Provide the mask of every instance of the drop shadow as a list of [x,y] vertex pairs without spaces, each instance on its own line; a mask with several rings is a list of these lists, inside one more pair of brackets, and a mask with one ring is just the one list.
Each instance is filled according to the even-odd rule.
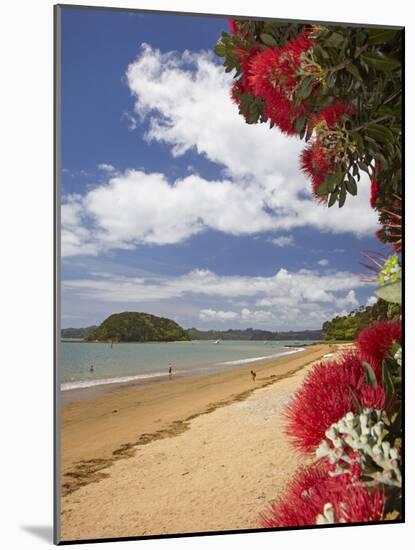
[[25,525],[20,528],[27,532],[40,539],[49,543],[53,543],[53,526],[32,526]]

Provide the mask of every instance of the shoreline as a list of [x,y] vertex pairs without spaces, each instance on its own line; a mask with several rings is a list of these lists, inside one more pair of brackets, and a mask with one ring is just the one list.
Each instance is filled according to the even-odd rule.
[[[284,433],[279,412],[300,384],[309,369],[326,355],[333,355],[344,347],[321,345],[308,346],[305,351],[256,364],[257,379],[254,384],[249,376],[251,364],[218,374],[183,379],[144,387],[140,385],[121,388],[95,398],[71,403],[62,407],[62,532],[64,540],[203,531],[256,528],[259,514],[283,489],[300,460]],[[230,502],[229,491],[233,491],[236,501]]]
[[132,456],[138,446],[160,439],[172,437],[187,430],[192,419],[234,402],[245,399],[253,392],[294,374],[331,351],[329,345],[308,346],[304,351],[256,363],[257,380],[253,383],[250,376],[252,364],[240,366],[221,372],[202,376],[178,378],[149,384],[131,382],[127,384],[111,387],[110,391],[98,392],[86,399],[70,401],[61,405],[61,464],[62,494],[66,495],[90,483],[98,481],[104,477],[103,471],[119,459]]
[[[102,378],[70,381],[61,383],[60,388],[62,404],[75,400],[91,398],[99,393],[109,392],[118,387],[126,387],[131,384],[142,385],[156,384],[171,381],[168,373],[163,373],[159,372],[153,373],[149,372],[147,373],[135,374],[116,377]],[[303,344],[299,345],[285,345],[286,351],[281,351],[272,355],[248,358],[198,365],[184,369],[179,369],[174,371],[173,376],[175,380],[179,379],[206,376],[213,374],[218,374],[239,368],[245,365],[256,366],[269,361],[283,357],[300,353],[310,346],[316,344]]]
[[172,341],[167,340],[131,341],[122,341],[100,340],[92,340],[78,339],[80,340],[72,339],[61,339],[61,342],[69,343],[73,342],[74,343],[97,344],[115,345],[132,344],[185,344],[192,343],[192,340],[170,340]]
[[[113,345],[130,344],[185,344],[199,342],[215,342],[215,339],[198,339],[188,340],[156,341],[125,341],[89,340],[73,338],[61,338],[59,343],[88,343]],[[244,342],[258,342],[277,343],[282,341],[286,342],[295,341],[297,340],[262,340],[239,339],[226,338],[224,339],[220,339],[221,342],[233,341]],[[299,341],[306,342],[311,342],[302,344],[305,346],[327,342],[323,340],[306,340],[298,339]],[[286,347],[292,347],[297,344],[287,344]]]

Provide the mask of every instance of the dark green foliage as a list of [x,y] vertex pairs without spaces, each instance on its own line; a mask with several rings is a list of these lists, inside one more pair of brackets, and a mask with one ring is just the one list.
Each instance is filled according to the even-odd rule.
[[394,304],[390,304],[383,300],[379,299],[373,306],[362,306],[358,309],[353,311],[346,316],[338,316],[331,320],[324,323],[322,328],[324,339],[329,341],[334,340],[338,341],[343,340],[352,341],[362,329],[377,322],[389,319],[399,320],[401,311],[400,305]]
[[313,341],[322,339],[323,335],[321,330],[290,331],[288,332],[274,332],[263,330],[249,328],[244,330],[233,330],[231,329],[223,331],[215,330],[202,331],[195,328],[190,328],[187,331],[192,340],[255,340],[263,341],[296,340],[309,340]]
[[[269,21],[236,19],[237,32],[231,35],[223,32],[214,51],[222,58],[226,73],[235,70],[235,80],[241,80],[242,66],[237,50],[280,48],[303,31],[312,29],[312,34],[316,42],[297,74],[297,85],[293,97],[294,107],[305,99],[308,112],[317,113],[338,101],[351,107],[351,114],[345,117],[340,125],[336,126],[340,176],[333,189],[325,190],[329,196],[329,206],[345,204],[347,195],[357,195],[361,171],[366,172],[381,182],[381,189],[376,206],[380,209],[391,192],[401,196],[402,102],[402,43],[403,33],[401,29],[379,29],[333,25],[303,25]],[[240,114],[248,113],[247,123],[268,122],[256,97],[247,92],[240,103]],[[313,134],[313,120],[301,116],[295,123],[295,129],[306,142]],[[319,85],[312,94],[313,79],[318,79]],[[377,165],[376,175],[372,172],[375,161]],[[304,67],[313,69],[311,73]]]
[[173,320],[168,319],[145,313],[133,312],[122,312],[124,313],[114,314],[110,316],[86,338],[87,341],[142,342],[160,342],[187,341],[190,339],[186,332]]
[[83,339],[88,337],[93,331],[97,329],[96,325],[91,326],[83,328],[69,328],[61,329],[61,339]]

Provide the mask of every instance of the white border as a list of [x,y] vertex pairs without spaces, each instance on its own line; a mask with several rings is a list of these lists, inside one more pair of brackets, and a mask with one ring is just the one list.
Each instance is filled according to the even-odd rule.
[[[1,327],[1,473],[1,537],[4,547],[10,550],[43,547],[48,543],[32,531],[45,535],[52,524],[52,439],[53,239],[53,151],[52,116],[53,94],[53,13],[51,0],[21,0],[2,3],[0,36],[2,57],[1,111],[2,157],[0,232],[2,240],[0,323]],[[406,25],[407,84],[406,101],[408,168],[406,180],[407,228],[407,335],[414,324],[414,293],[409,282],[415,281],[413,247],[415,232],[412,211],[414,205],[415,177],[411,152],[415,151],[414,134],[411,121],[415,121],[414,83],[415,25],[409,2],[398,0],[331,2],[324,0],[285,2],[230,0],[183,0],[97,1],[83,2],[79,0],[78,4],[214,13],[233,13],[243,15],[396,25]],[[407,474],[407,525],[271,533],[107,544],[108,549],[138,546],[145,548],[209,548],[213,545],[226,548],[251,548],[253,544],[268,548],[334,548],[338,550],[379,545],[383,548],[409,548],[415,536],[414,492],[415,476],[412,466],[415,456],[414,412],[415,366],[407,359],[407,411],[406,416]],[[407,358],[414,358],[414,339],[409,337],[407,343]]]

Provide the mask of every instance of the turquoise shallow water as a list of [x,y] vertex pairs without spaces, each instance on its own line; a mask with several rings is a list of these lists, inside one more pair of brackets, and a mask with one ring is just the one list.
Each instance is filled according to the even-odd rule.
[[[222,341],[217,344],[211,341],[194,341],[187,343],[114,344],[112,348],[110,344],[91,344],[63,341],[60,348],[60,371],[61,389],[66,390],[134,380],[168,377],[169,362],[172,364],[173,375],[194,376],[224,370],[270,357],[294,353],[302,348],[303,341],[284,341],[263,343],[263,341]],[[299,348],[286,348],[287,344]],[[93,371],[89,370],[93,364]]]

